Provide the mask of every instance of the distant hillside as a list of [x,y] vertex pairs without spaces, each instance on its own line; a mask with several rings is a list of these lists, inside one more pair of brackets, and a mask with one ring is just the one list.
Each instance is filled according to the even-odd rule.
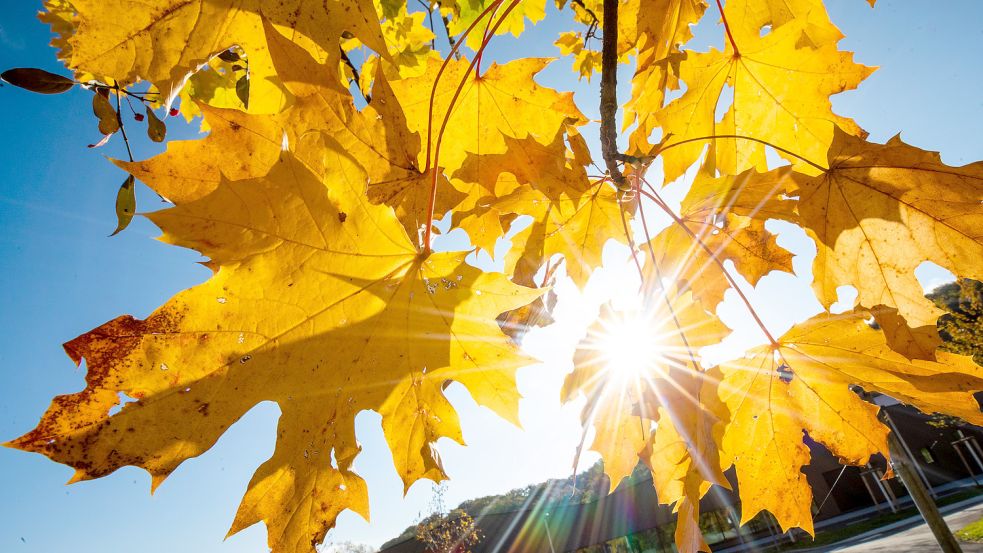
[[[477,521],[482,515],[524,510],[539,504],[541,508],[553,505],[588,503],[596,500],[607,492],[609,479],[603,473],[601,463],[597,462],[591,467],[573,477],[562,479],[551,479],[547,481],[511,490],[503,494],[482,497],[465,501],[441,518],[453,518],[463,511]],[[417,526],[413,524],[397,537],[385,543],[382,547],[382,551],[395,544],[415,536]],[[648,477],[647,469],[643,470],[637,468],[634,475],[624,483],[637,478]]]

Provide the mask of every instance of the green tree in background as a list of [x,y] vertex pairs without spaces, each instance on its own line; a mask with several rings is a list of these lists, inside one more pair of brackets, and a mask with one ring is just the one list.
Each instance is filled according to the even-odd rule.
[[947,313],[938,320],[937,326],[944,342],[941,348],[954,353],[972,355],[975,363],[983,365],[983,283],[969,279],[959,279],[961,280],[941,285],[926,296]]

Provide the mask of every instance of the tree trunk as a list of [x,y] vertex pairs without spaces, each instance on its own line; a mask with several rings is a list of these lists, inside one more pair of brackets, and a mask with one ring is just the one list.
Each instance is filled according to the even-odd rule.
[[961,547],[955,538],[942,517],[935,502],[931,497],[927,489],[911,465],[915,461],[909,458],[897,435],[893,432],[890,432],[888,438],[892,459],[892,466],[907,489],[917,508],[931,530],[944,553],[962,553]]

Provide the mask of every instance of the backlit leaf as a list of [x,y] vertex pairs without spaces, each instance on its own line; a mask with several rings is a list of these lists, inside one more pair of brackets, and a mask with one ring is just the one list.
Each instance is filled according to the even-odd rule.
[[112,106],[109,101],[108,96],[109,95],[97,90],[93,95],[92,106],[93,114],[98,118],[98,130],[103,135],[111,135],[119,130],[119,122],[116,110]]
[[163,142],[166,136],[166,126],[163,121],[158,118],[150,106],[147,106],[146,111],[146,119],[148,126],[148,135],[151,140],[155,142]]
[[121,186],[118,192],[115,206],[118,224],[111,236],[114,236],[126,228],[130,223],[135,213],[136,208],[135,191],[135,178],[130,174]]
[[278,2],[218,0],[154,0],[150,3],[140,0],[73,0],[82,31],[73,36],[70,67],[99,75],[111,75],[124,82],[133,82],[138,78],[149,80],[166,96],[176,95],[184,78],[211,57],[237,45],[249,56],[251,72],[256,84],[272,89],[276,88],[264,30],[264,20],[286,31],[296,32],[308,49],[335,52],[340,48],[340,38],[343,32],[352,33],[377,52],[386,52],[375,10],[370,0],[336,0],[326,3],[311,3],[300,0]]
[[819,249],[814,266],[814,287],[821,301],[828,306],[837,300],[837,286],[852,285],[858,290],[858,304],[866,306],[884,305],[897,308],[900,315],[914,326],[934,325],[941,311],[927,298],[913,271],[923,262],[931,261],[961,277],[983,279],[983,169],[983,161],[956,168],[944,165],[938,154],[913,147],[894,137],[884,145],[868,142],[838,130],[827,159],[829,170],[817,177],[793,173],[790,193],[798,196],[802,225],[817,238]]
[[[122,316],[66,344],[66,349],[75,361],[87,360],[87,389],[57,398],[37,429],[11,443],[18,448],[40,452],[76,468],[75,481],[106,475],[125,465],[138,465],[152,474],[155,488],[181,463],[206,451],[233,422],[260,401],[277,401],[282,411],[276,452],[255,474],[231,529],[233,533],[262,520],[266,522],[273,551],[311,551],[346,507],[367,516],[367,490],[350,465],[359,450],[354,433],[354,415],[367,408],[383,413],[383,425],[401,429],[388,435],[406,486],[419,478],[442,478],[432,441],[459,433],[440,388],[445,379],[461,382],[478,402],[515,421],[519,399],[513,381],[515,368],[529,362],[511,346],[494,321],[498,314],[529,302],[540,293],[511,284],[503,275],[484,273],[463,263],[463,253],[444,253],[421,258],[389,208],[369,205],[362,195],[363,173],[338,153],[326,183],[286,153],[265,178],[223,182],[202,198],[148,215],[164,231],[163,240],[200,251],[218,271],[209,281],[175,296],[145,320]],[[138,400],[109,415],[121,392]]]
[[[754,37],[738,44],[741,53],[735,52],[729,41],[724,51],[712,50],[707,53],[691,53],[680,64],[680,79],[687,84],[687,91],[655,114],[662,129],[673,133],[671,143],[693,138],[736,134],[764,140],[817,163],[822,160],[833,141],[835,128],[845,129],[851,134],[864,134],[852,120],[833,114],[828,96],[854,88],[874,70],[852,62],[852,54],[838,51],[835,44],[824,44],[821,48],[799,47],[798,40],[804,29],[805,23],[797,20],[777,28],[763,37]],[[717,139],[715,167],[728,174],[735,174],[749,168],[765,169],[765,148],[761,143],[732,139]],[[663,156],[667,181],[674,180],[693,164],[709,141],[687,144],[664,152]],[[733,88],[733,100],[720,123],[715,117],[725,85]],[[789,155],[800,171],[812,172],[816,170]]]
[[983,421],[980,409],[972,393],[983,389],[983,369],[965,357],[939,351],[937,361],[911,360],[891,350],[883,334],[871,328],[864,320],[870,313],[859,311],[838,316],[821,314],[795,327],[779,339],[779,348],[763,347],[753,350],[747,358],[723,364],[720,397],[732,413],[721,445],[736,467],[742,502],[742,521],[748,521],[764,508],[775,515],[783,529],[797,526],[812,533],[811,491],[800,468],[809,462],[809,449],[803,442],[803,433],[828,447],[841,461],[863,465],[874,452],[887,455],[886,428],[876,418],[877,407],[864,402],[850,387],[854,384],[866,391],[884,393],[928,413],[937,412],[959,416],[970,422]]

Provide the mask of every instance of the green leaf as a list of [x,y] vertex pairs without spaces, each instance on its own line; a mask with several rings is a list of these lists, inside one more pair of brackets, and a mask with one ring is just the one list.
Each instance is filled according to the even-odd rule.
[[146,117],[148,124],[147,132],[150,139],[155,142],[160,142],[164,141],[166,134],[166,126],[164,122],[156,116],[153,110],[148,105],[146,108]]
[[136,206],[135,191],[135,178],[130,174],[120,188],[117,195],[115,208],[118,220],[118,224],[116,230],[109,236],[114,236],[126,228],[130,223],[134,215]]
[[243,104],[246,109],[248,109],[249,101],[249,90],[250,84],[248,75],[243,75],[236,83],[236,92],[237,96]]

